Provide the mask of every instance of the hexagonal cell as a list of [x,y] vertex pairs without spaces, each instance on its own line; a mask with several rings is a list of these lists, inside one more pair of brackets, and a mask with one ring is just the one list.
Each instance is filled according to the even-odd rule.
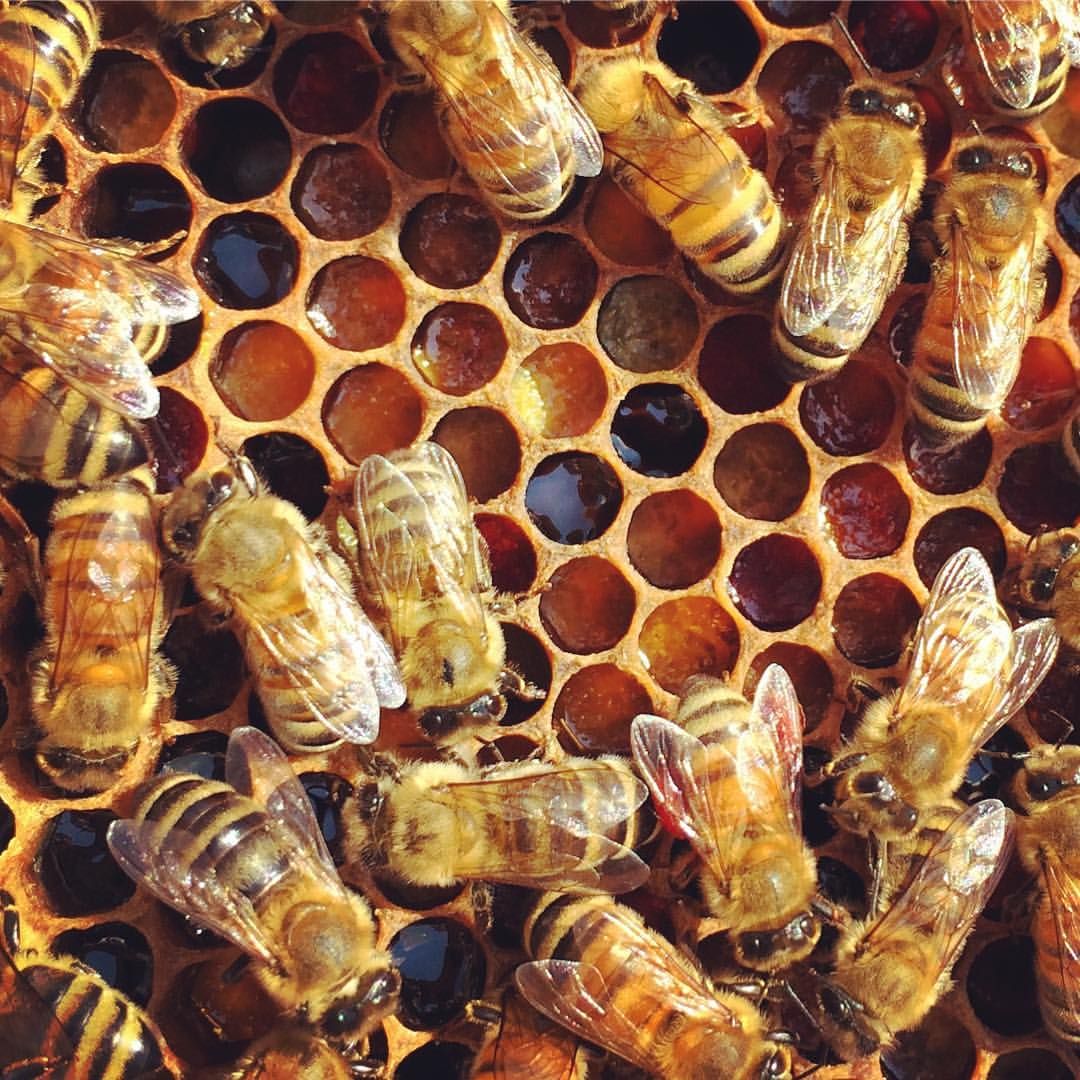
[[446,144],[437,118],[433,93],[398,92],[387,100],[379,119],[379,141],[386,155],[398,168],[416,179],[433,180],[450,176],[454,169],[454,160]]
[[192,221],[192,206],[186,190],[173,176],[160,166],[148,164],[116,164],[102,169],[94,178],[86,195],[83,227],[88,237],[107,239],[125,239],[149,243],[160,241],[186,231]]
[[308,291],[306,306],[308,319],[316,331],[331,344],[350,351],[367,351],[387,344],[395,338],[405,320],[406,294],[400,279],[392,267],[378,259],[357,255],[338,259],[322,267],[314,277]]
[[322,512],[328,497],[329,473],[321,453],[302,437],[289,432],[270,431],[248,437],[242,445],[242,451],[274,494],[292,503],[310,520],[316,519]]
[[1055,206],[1055,221],[1058,233],[1075,254],[1080,254],[1080,175],[1074,177],[1066,184],[1059,197]]
[[922,488],[934,494],[943,495],[956,494],[973,489],[981,483],[988,468],[992,452],[992,439],[984,427],[972,438],[954,447],[938,448],[925,445],[911,425],[905,425],[903,436],[903,448],[906,465],[913,480]]
[[537,570],[537,560],[534,548],[522,529],[514,520],[504,515],[480,512],[474,515],[474,522],[485,542],[494,586],[497,591],[513,594],[526,592],[533,584]]
[[394,1071],[393,1080],[429,1080],[433,1077],[462,1078],[467,1076],[470,1064],[474,1056],[474,1051],[459,1043],[434,1040],[421,1046],[405,1056]]
[[117,816],[110,809],[95,810],[66,810],[56,815],[47,823],[35,866],[52,908],[61,915],[73,917],[107,911],[125,902],[134,894],[135,886],[115,862],[106,844],[106,831]]
[[1034,337],[1029,339],[1023,350],[1019,375],[1001,410],[1001,415],[1010,426],[1019,431],[1030,432],[1056,424],[1073,409],[1077,398],[1076,376],[1069,355],[1056,343],[1046,338]]
[[483,503],[507,490],[515,481],[521,462],[521,451],[516,430],[500,411],[485,407],[473,407],[456,410],[443,416],[436,425],[431,437],[453,455],[461,471],[469,497]]
[[[586,230],[596,246],[607,257],[620,265],[633,266],[648,266],[665,261],[674,253],[674,247],[669,233],[635,204],[611,178],[605,175],[593,182],[590,200],[585,210],[584,221]],[[588,6],[587,2],[572,9]]]
[[924,584],[929,588],[944,562],[954,553],[964,547],[974,547],[984,555],[996,581],[1005,570],[1007,555],[1005,541],[999,526],[988,514],[970,507],[957,507],[940,513],[926,521],[915,540],[913,555],[916,570]]
[[834,680],[830,667],[820,654],[808,646],[787,642],[774,642],[752,660],[744,683],[743,694],[751,701],[761,676],[770,664],[780,664],[790,677],[805,715],[805,733],[811,732],[823,721],[834,698]]
[[290,292],[295,281],[299,259],[299,251],[295,240],[276,219],[266,214],[250,212],[221,215],[207,227],[200,239],[193,261],[196,279],[212,299],[226,308],[245,310],[263,308],[276,304]]
[[227,407],[237,416],[248,421],[266,421],[284,419],[300,407],[310,391],[314,377],[314,356],[303,339],[287,326],[274,322],[261,320],[244,323],[227,332],[218,347],[210,366],[211,381]]
[[1051,1051],[1035,1047],[1000,1054],[987,1072],[987,1080],[1028,1080],[1032,1077],[1038,1077],[1042,1080],[1070,1080],[1074,1075],[1073,1069]]
[[176,668],[178,680],[174,696],[174,712],[177,720],[190,721],[204,718],[224,711],[235,699],[243,683],[246,670],[242,651],[234,634],[227,628],[209,630],[197,612],[182,613],[174,618],[164,639],[162,650]]
[[603,534],[614,520],[622,503],[623,491],[617,476],[608,463],[592,454],[576,451],[550,455],[537,465],[528,483],[525,494],[525,506],[531,520],[538,530],[548,538],[562,544],[583,544]]
[[200,343],[204,324],[204,318],[201,312],[193,318],[173,325],[168,328],[165,346],[150,364],[150,371],[156,376],[164,375],[191,359]]
[[775,372],[772,365],[762,361],[771,351],[771,334],[768,321],[761,316],[746,314],[728,318],[714,325],[707,334],[699,354],[697,376],[709,398],[727,412],[738,415],[769,410],[784,401],[791,387]]
[[564,749],[573,754],[630,753],[630,725],[636,714],[653,712],[653,704],[646,688],[632,675],[610,662],[581,668],[567,680],[555,701],[552,718],[558,739]]
[[967,975],[966,986],[968,998],[975,1015],[988,1029],[1001,1035],[1014,1036],[1028,1035],[1040,1027],[1041,1021],[1037,1000],[1034,971],[1035,952],[1031,937],[1012,935],[986,943],[972,962]]
[[642,37],[649,28],[652,13],[648,5],[629,3],[616,8],[611,4],[586,0],[568,7],[566,14],[566,23],[569,30],[578,41],[595,48],[612,48],[632,43]]
[[707,576],[716,564],[721,548],[721,528],[715,512],[705,501],[691,491],[677,489],[648,495],[634,510],[627,531],[627,554],[632,565],[646,580],[660,588],[686,588]]
[[871,364],[855,360],[847,363],[836,375],[808,385],[803,389],[799,405],[800,420],[808,435],[821,449],[835,456],[848,456],[868,453],[879,448],[888,436],[895,412],[895,400],[889,383]]
[[[255,81],[264,71],[276,43],[276,30],[271,22],[261,39],[251,48],[241,63],[230,66],[219,66],[193,56],[184,39],[190,26],[197,27],[201,20],[197,8],[193,11],[189,8],[187,13],[180,11],[171,19],[165,21],[157,37],[158,48],[169,69],[190,85],[203,89],[218,91],[246,86]],[[200,35],[197,29],[192,36],[197,43]],[[218,3],[216,8],[221,9],[224,4]],[[122,8],[129,5],[114,5]]]
[[413,336],[411,347],[412,360],[426,382],[445,393],[457,396],[469,394],[491,381],[499,371],[507,351],[507,340],[498,317],[486,307],[473,303],[449,302],[438,306],[425,315]]
[[399,245],[402,256],[417,276],[431,285],[446,289],[460,289],[476,283],[490,270],[499,251],[501,233],[495,218],[486,206],[476,199],[454,194],[438,194],[427,197],[410,210],[403,223],[399,239]]
[[515,416],[530,432],[552,438],[561,438],[582,435],[590,429],[602,413],[607,401],[607,382],[602,366],[588,349],[574,341],[541,346],[531,353],[514,373],[510,392]]
[[661,277],[641,276],[622,279],[613,286],[601,303],[597,318],[597,337],[608,356],[620,367],[633,372],[648,373],[675,368],[685,360],[697,337],[699,324],[696,306],[691,298],[676,282]]
[[282,182],[291,163],[292,149],[288,133],[276,114],[260,102],[241,97],[210,101],[198,110],[182,142],[181,151],[187,166],[210,197],[228,203],[245,202],[268,195]]
[[755,0],[756,5],[766,19],[777,25],[788,28],[801,28],[826,23],[839,5],[838,0]]
[[757,94],[773,121],[783,129],[796,128],[817,130],[832,113],[839,102],[844,90],[851,82],[851,74],[841,58],[827,45],[809,41],[797,41],[782,45],[769,56],[757,79]]
[[1074,67],[1067,75],[1065,92],[1042,118],[1042,130],[1059,151],[1069,157],[1080,158],[1080,76]]
[[300,130],[314,134],[331,135],[346,134],[358,128],[373,111],[379,87],[379,77],[375,59],[354,39],[338,33],[308,34],[286,48],[276,62],[273,79],[274,95],[286,119]]
[[394,905],[410,910],[424,911],[439,907],[454,900],[463,890],[464,884],[455,884],[448,886],[419,886],[408,882],[384,866],[372,869],[372,878],[382,895]]
[[907,496],[891,472],[877,463],[860,463],[840,470],[829,477],[823,486],[821,501],[824,522],[837,549],[844,557],[852,559],[871,559],[891,554],[903,542],[911,512],[911,506]]
[[145,1007],[150,999],[153,977],[153,955],[147,938],[135,927],[119,922],[107,922],[80,929],[68,929],[53,939],[52,950],[57,954],[72,956],[95,971],[111,986],[119,990],[138,1005]]
[[99,49],[93,56],[90,69],[82,83],[77,103],[79,128],[92,149],[113,153],[130,153],[158,145],[172,121],[177,105],[176,95],[167,78],[157,66],[144,58],[126,51]]
[[225,777],[225,757],[229,737],[223,732],[210,729],[178,736],[166,743],[162,749],[155,771],[159,772],[168,765],[174,771],[189,772],[204,778],[223,781]]
[[532,700],[509,695],[506,713],[500,722],[500,726],[511,726],[521,723],[537,713],[543,704],[552,682],[552,665],[548,650],[537,636],[514,623],[504,621],[500,623],[506,646],[506,661],[511,668],[521,674],[529,684],[542,692],[542,697]]
[[291,188],[291,204],[298,218],[311,233],[321,239],[333,241],[353,240],[370,234],[387,220],[392,204],[392,193],[389,176],[375,155],[364,146],[346,143],[317,147],[309,152],[300,166]]
[[1080,485],[1069,467],[1059,442],[1024,445],[1012,452],[1005,462],[997,490],[998,501],[1003,513],[1021,531],[1031,534],[1072,525],[1080,515]]
[[822,578],[818,561],[804,541],[795,537],[775,533],[763,537],[744,547],[735,558],[727,584],[727,591],[738,608],[755,626],[768,631],[789,630],[806,619],[816,607],[821,592]]
[[939,22],[932,5],[924,0],[901,2],[894,0],[854,0],[850,7],[847,18],[848,29],[872,67],[881,72],[892,73],[917,67],[927,60],[936,41]]
[[160,387],[160,411],[147,428],[157,476],[157,490],[159,494],[166,494],[176,489],[196,468],[203,459],[209,440],[209,432],[203,411],[194,402],[170,387]]
[[834,605],[832,623],[834,640],[841,653],[854,663],[867,668],[887,667],[897,662],[913,633],[920,614],[920,606],[906,585],[887,574],[873,573],[849,581],[840,592]]
[[337,379],[326,395],[322,408],[322,421],[327,434],[334,445],[350,463],[357,465],[372,453],[385,454],[391,450],[407,446],[417,438],[423,425],[425,409],[421,395],[399,371],[383,364],[373,363],[350,369]]
[[389,948],[392,959],[402,978],[401,996],[397,1016],[405,1026],[415,1030],[432,1030],[461,1015],[467,1002],[482,994],[486,975],[486,962],[480,944],[464,924],[449,918],[430,918],[417,921],[401,929],[391,940]]
[[970,1031],[940,1005],[931,1010],[915,1030],[902,1033],[895,1042],[882,1056],[882,1071],[886,1080],[968,1080],[973,1074],[976,1062],[976,1047]]
[[679,74],[693,81],[703,94],[729,93],[743,83],[755,64],[762,45],[752,24],[744,12],[734,5],[714,2],[699,2],[686,5],[679,9],[679,18],[666,21],[658,38],[657,52],[660,59]]
[[782,521],[799,508],[809,488],[810,474],[806,451],[794,433],[783,424],[768,423],[745,426],[733,434],[718,454],[714,467],[713,477],[715,486],[730,508],[747,518],[770,521]]
[[555,646],[578,655],[601,652],[611,648],[621,640],[629,629],[636,605],[636,597],[633,588],[614,565],[598,555],[569,560],[555,570],[540,598],[539,609],[540,620]]
[[700,454],[708,435],[708,427],[695,400],[679,386],[660,383],[639,384],[630,390],[616,408],[611,427],[612,444],[620,459],[634,471],[650,477],[668,477],[680,475],[690,469]]
[[696,674],[723,676],[728,674],[736,662],[740,646],[740,635],[734,619],[719,603],[709,597],[691,596],[666,601],[653,610],[644,621],[638,638],[638,649],[641,661],[657,684],[670,693],[680,694],[687,678]]
[[597,287],[598,269],[592,257],[578,240],[567,233],[543,232],[529,237],[517,246],[507,260],[503,278],[503,289],[508,305],[515,316],[527,325],[542,330],[564,329],[576,325],[592,302]]

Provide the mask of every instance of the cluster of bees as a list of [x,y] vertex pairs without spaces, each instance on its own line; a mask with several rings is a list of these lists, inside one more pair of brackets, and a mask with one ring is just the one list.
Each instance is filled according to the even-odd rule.
[[[198,296],[135,249],[103,248],[36,228],[33,205],[48,192],[37,159],[97,45],[97,14],[86,0],[25,0],[0,11],[0,467],[10,478],[42,480],[64,491],[44,553],[12,505],[0,504],[5,611],[29,594],[44,623],[44,639],[30,657],[32,715],[21,738],[45,779],[67,794],[99,793],[114,784],[176,683],[159,648],[184,574],[204,604],[236,629],[274,740],[247,726],[230,735],[223,782],[168,769],[147,781],[107,838],[116,863],[149,893],[228,940],[288,1023],[256,1042],[229,1075],[367,1076],[366,1039],[396,1007],[402,979],[377,941],[369,903],[343,884],[288,756],[377,740],[381,710],[409,704],[444,750],[442,760],[405,764],[357,751],[368,790],[350,809],[350,858],[422,886],[496,882],[539,890],[523,921],[526,953],[500,1010],[477,1003],[471,1014],[493,1032],[472,1065],[472,1077],[585,1077],[593,1043],[657,1076],[782,1080],[793,1075],[791,1038],[768,1021],[777,994],[793,999],[841,1061],[868,1056],[920,1022],[940,995],[977,916],[996,885],[1018,830],[1021,860],[1041,883],[1032,923],[1043,1018],[1057,1038],[1080,1042],[1080,748],[1038,748],[1026,759],[1014,792],[1022,823],[997,799],[965,806],[954,798],[973,754],[1026,703],[1065,644],[1080,647],[1076,598],[1080,537],[1072,531],[1039,537],[1016,584],[1014,604],[1030,621],[1014,631],[983,556],[966,547],[947,560],[931,588],[901,687],[868,706],[853,737],[821,773],[835,782],[834,821],[869,844],[874,885],[868,917],[857,924],[819,894],[814,857],[801,832],[802,712],[786,671],[768,667],[750,703],[717,678],[689,680],[674,721],[641,715],[632,723],[632,758],[536,760],[479,768],[454,739],[500,719],[507,696],[539,693],[508,665],[487,558],[454,458],[433,442],[364,460],[332,536],[268,490],[245,458],[189,479],[159,508],[140,422],[158,411],[148,364],[163,348],[169,327],[198,313]],[[382,9],[398,57],[437,90],[447,141],[486,199],[508,219],[537,221],[556,211],[576,177],[610,173],[704,274],[738,295],[779,284],[773,335],[779,365],[792,382],[835,372],[864,341],[900,276],[926,172],[920,103],[908,91],[869,77],[848,89],[813,154],[817,196],[797,229],[728,131],[736,122],[658,61],[612,59],[583,72],[573,98],[502,2],[386,3]],[[1010,391],[1042,296],[1047,222],[1028,145],[976,132],[962,141],[934,212],[934,280],[910,375],[910,414],[929,442],[946,448],[973,436]],[[22,949],[13,897],[1,892],[0,1065],[5,1075],[169,1076],[163,1039],[143,1011],[79,963]],[[1066,0],[966,4],[973,55],[996,109],[1020,118],[1053,103],[1080,48],[1080,11]],[[732,938],[732,972],[711,975],[612,896],[653,885],[640,853],[663,830],[685,842],[703,908]],[[151,4],[193,57],[220,69],[244,62],[268,25],[257,3]],[[652,18],[668,5],[612,0],[627,20]],[[840,931],[828,962],[812,956],[828,923]]]

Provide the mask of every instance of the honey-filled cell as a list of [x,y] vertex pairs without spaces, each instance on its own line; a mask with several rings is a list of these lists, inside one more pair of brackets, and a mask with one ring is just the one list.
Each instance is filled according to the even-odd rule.
[[608,3],[585,0],[566,7],[566,24],[572,35],[579,41],[594,48],[605,49],[631,44],[643,36],[649,28],[652,13],[647,6],[636,2],[616,7]]
[[797,510],[807,493],[810,480],[809,464],[805,448],[793,432],[781,423],[766,423],[745,426],[736,431],[723,446],[714,463],[713,480],[725,503],[733,510],[747,518],[769,521],[782,521]]
[[350,369],[337,379],[326,395],[322,407],[323,426],[332,443],[350,463],[357,465],[371,454],[385,454],[392,450],[407,446],[419,436],[426,410],[421,394],[400,371],[381,363],[372,363]]
[[1031,938],[1017,934],[994,940],[983,945],[973,960],[967,974],[966,985],[968,998],[976,1017],[990,1030],[1000,1035],[1017,1036],[1030,1034],[1038,1029],[1040,1022],[1034,971],[1035,951]]
[[356,255],[335,260],[320,269],[313,279],[306,300],[307,316],[314,329],[331,344],[349,351],[367,351],[387,344],[394,339],[404,322],[407,302],[405,290],[400,277],[388,263],[368,256]]
[[986,428],[981,429],[975,436],[955,446],[940,448],[926,444],[912,425],[906,423],[902,437],[904,458],[910,476],[923,489],[938,495],[953,495],[972,490],[982,482],[990,462],[993,446],[991,436]]
[[882,446],[891,428],[896,405],[892,390],[887,380],[870,363],[854,360],[848,362],[836,375],[810,384],[803,389],[799,403],[799,416],[805,431],[822,450],[834,456],[850,456],[869,453]]
[[822,576],[817,558],[804,541],[796,537],[773,533],[750,543],[739,552],[734,561],[727,584],[728,592],[737,607],[755,626],[768,631],[780,631],[792,629],[807,618],[816,606],[821,592]]
[[1043,321],[1054,311],[1060,298],[1063,284],[1064,272],[1060,261],[1051,248],[1043,270],[1046,282],[1041,308],[1035,320],[1039,322]]
[[1062,154],[1075,159],[1080,159],[1080,69],[1072,68],[1067,76],[1065,90],[1059,99],[1042,118],[1043,130],[1053,144]]
[[209,429],[203,411],[192,401],[171,387],[161,387],[160,392],[160,406],[158,414],[146,427],[154,454],[158,494],[165,494],[175,490],[196,468],[202,460],[209,442]]
[[998,502],[1003,513],[1018,529],[1029,534],[1070,526],[1080,517],[1080,481],[1071,470],[1060,443],[1056,440],[1051,443],[1042,442],[1022,446],[1012,452],[1005,461],[997,490]]
[[680,694],[687,679],[692,675],[703,674],[721,677],[728,674],[736,662],[740,647],[740,635],[734,619],[719,603],[707,596],[691,596],[666,601],[653,610],[645,619],[638,638],[638,651],[643,665],[660,687],[674,694]]
[[55,814],[46,825],[35,865],[50,905],[60,915],[74,917],[109,911],[130,899],[135,890],[134,883],[117,865],[106,844],[106,832],[118,815],[107,809],[93,810],[68,809]]
[[54,953],[71,956],[97,972],[111,986],[119,990],[139,1006],[145,1007],[149,1001],[153,982],[153,955],[147,938],[134,926],[118,922],[105,922],[83,928],[65,930],[53,940],[51,948]]
[[246,211],[220,216],[210,223],[200,239],[193,261],[196,280],[214,301],[227,308],[245,310],[266,308],[283,299],[293,288],[299,263],[299,250],[296,240],[277,219],[267,214]]
[[94,56],[88,73],[81,87],[77,108],[80,131],[93,149],[118,154],[130,153],[159,145],[172,121],[177,107],[176,94],[161,69],[143,57],[122,50],[99,50]]
[[515,482],[521,463],[521,449],[517,434],[513,426],[502,413],[494,409],[478,406],[455,410],[443,416],[435,427],[431,438],[452,454],[460,468],[468,495],[480,503],[486,502],[508,489]]
[[412,338],[411,354],[414,365],[427,383],[447,394],[462,396],[477,390],[492,380],[499,371],[507,351],[507,340],[500,321],[490,309],[479,304],[451,302],[442,304],[425,314]]
[[832,622],[834,642],[841,653],[853,663],[868,668],[888,667],[897,662],[913,633],[920,614],[920,606],[906,585],[898,579],[883,573],[872,573],[851,580],[842,588],[834,604]]
[[944,562],[954,553],[964,547],[974,547],[982,553],[995,579],[999,580],[1005,568],[1007,556],[1005,541],[999,526],[988,514],[971,507],[956,507],[941,512],[928,520],[916,536],[913,553],[916,571],[924,584],[929,588]]
[[[673,253],[674,247],[669,233],[652,218],[644,213],[610,177],[602,176],[594,182],[584,216],[585,228],[596,247],[612,261],[624,266],[645,267],[666,261]],[[570,12],[589,4],[574,4]]]
[[569,328],[579,323],[594,298],[598,277],[597,264],[582,243],[567,233],[543,232],[529,237],[518,245],[508,258],[503,276],[503,291],[511,312],[526,325],[540,330],[553,330]]
[[994,1061],[986,1075],[988,1080],[1028,1080],[1032,1077],[1037,1077],[1041,1080],[1072,1080],[1075,1076],[1074,1070],[1052,1051],[1036,1047],[1022,1049],[1003,1053]]
[[1069,355],[1055,342],[1043,337],[1031,337],[1023,349],[1019,374],[1001,410],[1002,418],[1015,430],[1023,432],[1037,431],[1055,424],[1064,418],[1074,407],[1077,396],[1076,375]]
[[698,357],[697,378],[710,399],[728,413],[741,415],[768,410],[784,402],[790,390],[789,384],[780,377],[771,364],[763,362],[772,348],[769,322],[758,315],[745,314],[727,318],[713,326],[707,334]]
[[854,0],[849,9],[847,20],[849,30],[871,66],[881,72],[890,73],[916,68],[928,59],[937,37],[939,21],[932,5],[924,0],[873,0]]
[[820,654],[808,646],[782,641],[771,645],[752,659],[742,690],[748,700],[752,699],[762,674],[771,664],[779,664],[787,673],[791,680],[804,713],[806,734],[812,731],[823,721],[834,698],[834,679],[829,665]]
[[611,648],[623,638],[629,629],[636,605],[635,591],[617,567],[599,556],[587,556],[562,563],[551,576],[540,598],[539,613],[541,623],[556,647],[578,655],[598,653]]
[[484,512],[474,514],[474,522],[486,545],[493,586],[499,592],[518,594],[526,592],[533,584],[537,571],[537,560],[535,550],[522,528],[512,519],[504,515]]
[[622,504],[623,490],[616,474],[607,462],[592,454],[576,451],[550,455],[538,464],[529,480],[525,493],[525,507],[532,522],[543,535],[558,543],[574,545],[585,543],[602,535],[612,524]]
[[390,96],[379,117],[379,141],[388,158],[402,171],[418,180],[434,180],[450,176],[454,168],[454,161],[443,138],[437,117],[434,93],[400,92]]
[[969,1030],[945,1008],[938,1003],[915,1029],[900,1034],[895,1044],[882,1053],[882,1073],[886,1080],[968,1080],[973,1074],[976,1062],[976,1046]]
[[245,671],[243,656],[238,640],[229,628],[225,627],[208,630],[198,611],[178,614],[170,625],[163,642],[162,651],[174,666],[177,674],[177,683],[173,701],[175,718],[182,721],[191,721],[205,718],[226,710],[236,698],[243,683]]
[[755,0],[755,5],[770,22],[785,28],[801,28],[826,23],[840,4],[835,0]]
[[187,191],[167,170],[152,164],[117,164],[102,169],[93,180],[86,195],[83,227],[88,237],[140,243],[156,243],[186,232],[192,221],[192,206]]
[[555,701],[552,718],[559,744],[570,754],[630,753],[630,725],[637,714],[652,713],[653,705],[647,689],[633,675],[612,663],[603,663],[580,668],[565,682]]
[[340,241],[360,239],[376,230],[388,217],[392,203],[392,187],[385,168],[371,151],[358,144],[337,144],[314,148],[304,159],[292,184],[291,203],[298,218],[313,235],[323,240]]
[[648,373],[676,368],[687,357],[698,335],[699,322],[695,303],[679,284],[666,278],[650,276],[623,278],[613,286],[601,303],[597,317],[597,337],[604,351],[619,368],[638,373]]
[[515,372],[511,384],[511,397],[514,415],[530,432],[550,438],[565,438],[584,434],[595,424],[607,403],[608,384],[601,364],[589,350],[574,341],[541,345],[529,355]]
[[911,506],[907,496],[891,472],[881,465],[867,462],[849,466],[834,473],[825,481],[821,496],[822,519],[827,532],[840,554],[849,559],[874,559],[890,554],[903,543],[911,513]]
[[834,110],[851,78],[848,68],[834,50],[817,42],[797,41],[782,45],[771,53],[757,77],[757,96],[774,122],[784,130],[790,127],[817,130]]
[[611,441],[615,452],[626,465],[637,473],[651,477],[669,477],[681,475],[691,468],[701,453],[708,435],[708,426],[695,399],[679,386],[665,383],[649,383],[636,385],[617,405],[611,424]]
[[226,333],[218,347],[210,367],[210,379],[227,407],[239,418],[250,421],[270,421],[286,418],[302,405],[311,389],[315,372],[315,358],[303,339],[285,324],[265,320],[242,323]]
[[677,489],[648,495],[633,511],[627,531],[627,554],[632,565],[650,583],[660,588],[676,589],[685,588],[704,578],[714,567],[719,557],[721,545],[721,527],[713,508],[690,490]]
[[434,1077],[463,1078],[467,1076],[475,1051],[460,1043],[438,1040],[433,1040],[412,1051],[403,1058],[393,1074],[393,1080],[430,1080]]

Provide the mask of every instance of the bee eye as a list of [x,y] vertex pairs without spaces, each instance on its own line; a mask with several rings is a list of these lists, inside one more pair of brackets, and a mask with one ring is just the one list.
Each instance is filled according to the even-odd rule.
[[858,794],[869,795],[878,795],[882,793],[886,786],[886,781],[883,774],[876,772],[872,772],[859,777],[854,784],[855,789]]
[[170,546],[178,550],[185,550],[194,546],[198,528],[198,522],[195,518],[174,527],[169,537]]
[[332,1037],[342,1037],[357,1027],[360,1017],[359,1008],[354,1004],[335,1006],[324,1017],[320,1026],[326,1035]]
[[852,112],[860,114],[867,114],[881,111],[884,104],[883,96],[876,90],[863,88],[852,90],[848,97],[848,106]]
[[959,169],[964,172],[980,172],[992,163],[993,156],[990,150],[984,146],[977,145],[965,148],[957,156],[956,162]]
[[774,1051],[763,1064],[759,1074],[760,1080],[770,1080],[787,1075],[788,1071],[788,1063],[786,1055],[781,1051]]
[[1058,573],[1057,567],[1044,567],[1031,579],[1031,594],[1033,599],[1040,601],[1048,601],[1052,597]]
[[1030,773],[1027,778],[1026,787],[1028,795],[1035,801],[1044,801],[1056,794],[1065,786],[1061,778],[1042,773]]
[[231,496],[233,489],[234,474],[228,471],[221,470],[211,474],[205,497],[207,508],[212,509],[226,500]]
[[850,1000],[846,995],[839,993],[830,986],[825,986],[820,993],[821,1005],[827,1014],[837,1023],[845,1026],[850,1025],[853,1020]]
[[759,960],[768,957],[772,950],[772,935],[756,932],[741,934],[740,941],[741,950],[745,958]]

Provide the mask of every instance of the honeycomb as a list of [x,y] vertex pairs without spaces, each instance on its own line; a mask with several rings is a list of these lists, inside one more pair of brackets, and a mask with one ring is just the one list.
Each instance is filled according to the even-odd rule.
[[[929,274],[917,250],[872,337],[841,373],[823,383],[789,388],[768,363],[770,296],[737,301],[701,278],[606,178],[580,183],[555,219],[524,228],[496,218],[454,164],[439,135],[430,95],[399,78],[376,14],[350,2],[278,2],[263,50],[244,67],[210,76],[136,4],[103,4],[104,41],[74,106],[46,152],[49,175],[64,187],[39,223],[60,232],[139,241],[201,293],[203,315],[178,329],[156,365],[162,412],[152,426],[162,494],[223,456],[217,442],[244,448],[274,489],[313,518],[330,515],[363,457],[431,437],[459,461],[501,590],[519,597],[506,621],[510,660],[548,695],[542,704],[516,701],[480,760],[628,750],[629,720],[640,711],[671,712],[683,679],[697,671],[729,676],[749,693],[769,662],[788,668],[807,714],[807,762],[822,759],[846,729],[845,691],[853,675],[879,683],[896,678],[928,584],[948,554],[967,543],[981,549],[998,577],[1017,565],[1032,534],[1080,517],[1080,484],[1067,469],[1057,436],[1076,399],[1080,335],[1080,70],[1055,108],[1020,132],[1036,146],[1052,228],[1048,295],[1010,399],[978,438],[945,456],[930,454],[904,426],[905,369]],[[100,796],[71,800],[43,790],[13,738],[25,706],[25,680],[13,655],[3,659],[9,720],[0,731],[0,883],[17,895],[29,944],[71,951],[99,967],[159,1021],[185,1075],[227,1063],[273,1015],[238,992],[199,1015],[190,1000],[224,953],[212,938],[136,892],[104,849],[104,830],[161,756],[212,771],[234,725],[263,722],[231,631],[209,626],[186,595],[164,646],[181,673],[173,711],[146,739],[120,785]],[[590,2],[519,7],[568,81],[602,56],[655,53],[722,103],[753,113],[737,137],[797,218],[809,201],[806,163],[817,131],[860,64],[829,18],[835,11],[880,73],[918,85],[932,178],[970,121],[941,84],[943,58],[960,33],[958,7],[944,2],[660,4],[644,24]],[[463,1075],[477,1042],[462,1013],[469,998],[495,995],[520,954],[495,905],[491,934],[480,932],[468,890],[420,890],[383,878],[362,883],[406,981],[401,1010],[369,1048],[396,1080]],[[954,991],[880,1063],[822,1069],[817,1075],[947,1080],[1077,1076],[1078,1058],[1043,1033],[1035,1003],[1030,942],[1002,900],[1023,881],[1013,865],[956,969]],[[1076,666],[1064,657],[1027,711],[996,738],[999,751],[1057,738],[1080,714]],[[828,891],[857,909],[865,897],[865,859],[821,814],[822,790],[807,790],[806,822]],[[360,774],[353,749],[295,762],[332,841],[341,837],[340,812]],[[971,792],[999,793],[1016,763],[980,755],[969,774]],[[423,754],[414,716],[386,714],[384,743]],[[8,493],[44,534],[51,493],[20,483]],[[598,1076],[631,1075],[608,1063]]]

